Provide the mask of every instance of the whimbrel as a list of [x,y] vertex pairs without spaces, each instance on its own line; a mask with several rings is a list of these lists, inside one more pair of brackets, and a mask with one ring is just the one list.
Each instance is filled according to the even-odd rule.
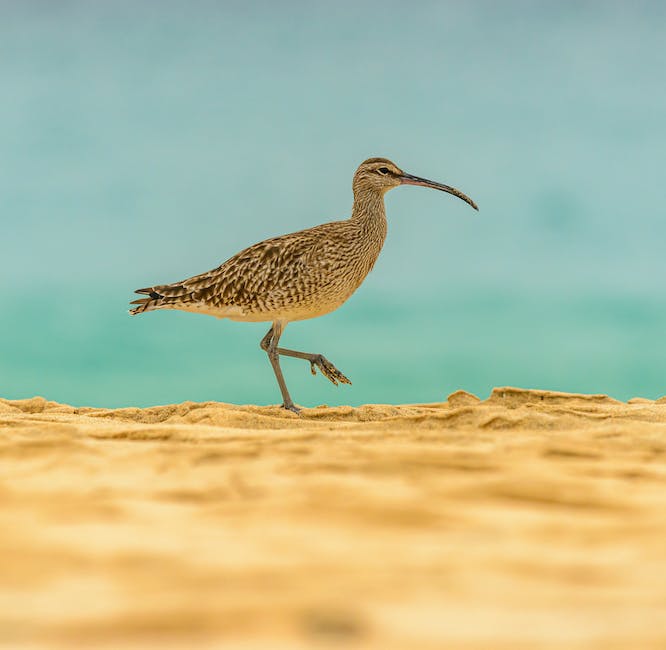
[[321,354],[308,353],[277,347],[286,325],[291,322],[322,316],[340,307],[358,288],[375,264],[388,231],[383,197],[387,191],[400,185],[417,185],[441,190],[462,199],[475,209],[476,205],[469,197],[452,187],[405,173],[390,160],[383,158],[370,158],[359,166],[353,177],[353,206],[350,218],[265,240],[241,251],[213,270],[173,284],[157,285],[135,291],[148,296],[131,302],[138,306],[130,311],[132,315],[159,309],[174,309],[212,315],[219,318],[250,322],[272,322],[271,327],[259,345],[266,351],[282,394],[284,408],[298,413],[299,409],[293,402],[286,385],[279,361],[279,355],[304,359],[310,363],[312,375],[317,367],[333,384],[352,382]]

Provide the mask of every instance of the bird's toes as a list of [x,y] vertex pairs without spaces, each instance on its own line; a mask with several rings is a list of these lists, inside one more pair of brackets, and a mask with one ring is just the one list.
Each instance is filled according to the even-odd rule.
[[338,382],[334,374],[330,371],[331,370],[323,365],[319,367],[321,371],[324,376],[335,385],[338,385]]
[[329,361],[323,356],[319,355],[315,362],[324,376],[330,380],[334,385],[338,385],[338,383],[342,383],[351,384],[351,381]]
[[335,367],[324,357],[319,354],[315,361],[316,365],[320,369],[321,373],[335,385],[339,385],[337,379],[335,375]]
[[351,385],[352,383],[345,375],[336,368],[334,368],[336,375],[335,375],[337,380],[341,383]]

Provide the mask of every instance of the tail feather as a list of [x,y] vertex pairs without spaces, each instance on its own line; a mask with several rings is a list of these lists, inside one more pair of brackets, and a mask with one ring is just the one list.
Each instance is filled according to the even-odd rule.
[[144,294],[148,295],[153,299],[157,299],[162,298],[165,296],[161,293],[155,290],[160,287],[148,287],[150,288],[137,289],[134,293],[140,294]]
[[180,305],[189,302],[193,295],[193,289],[183,283],[176,283],[167,285],[157,285],[135,290],[135,293],[149,296],[146,298],[140,298],[129,303],[138,307],[130,310],[129,314],[134,315],[158,309],[170,309],[179,308],[174,305]]
[[146,287],[148,288],[137,289],[134,293],[148,295],[149,297],[135,300],[130,302],[131,305],[137,305],[137,307],[128,311],[132,315],[136,315],[148,311],[164,308],[172,302],[161,294],[155,291],[155,287]]
[[137,305],[137,307],[129,310],[130,315],[136,315],[147,311],[151,311],[160,308],[160,301],[147,298],[145,299],[141,299],[130,302],[131,305]]
[[182,297],[190,294],[192,291],[192,287],[187,287],[180,283],[173,283],[175,284],[159,285],[136,290],[135,293],[148,295],[152,298],[171,298]]

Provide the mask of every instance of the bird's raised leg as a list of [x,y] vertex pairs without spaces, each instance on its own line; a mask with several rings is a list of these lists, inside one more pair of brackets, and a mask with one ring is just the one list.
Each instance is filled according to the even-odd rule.
[[301,352],[283,348],[277,348],[278,354],[286,356],[304,359],[310,362],[312,375],[316,375],[315,367],[319,368],[320,372],[334,384],[342,383],[351,384],[352,382],[328,360],[324,356],[320,354]]
[[278,342],[283,330],[283,326],[279,323],[275,322],[260,343],[261,348],[266,351],[276,377],[283,399],[283,408],[299,414],[300,408],[296,407],[291,398],[287,388],[279,362],[279,352],[277,346]]

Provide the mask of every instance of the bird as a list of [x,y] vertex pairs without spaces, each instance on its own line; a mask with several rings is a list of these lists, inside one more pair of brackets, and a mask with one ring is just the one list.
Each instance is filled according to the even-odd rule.
[[473,200],[453,187],[406,173],[388,158],[374,157],[363,161],[355,172],[352,183],[353,201],[351,216],[347,219],[322,224],[300,231],[264,240],[243,250],[212,270],[172,284],[161,284],[139,289],[134,292],[146,296],[132,302],[131,316],[155,310],[173,309],[244,322],[271,322],[270,328],[259,344],[267,354],[280,390],[284,409],[298,414],[301,409],[292,401],[280,365],[280,356],[294,357],[308,361],[313,376],[317,369],[334,384],[351,384],[350,380],[322,354],[304,352],[279,347],[280,339],[288,323],[322,316],[339,308],[358,288],[375,265],[387,235],[387,223],[384,199],[385,192],[402,185],[413,185],[436,189],[457,197],[478,210]]

